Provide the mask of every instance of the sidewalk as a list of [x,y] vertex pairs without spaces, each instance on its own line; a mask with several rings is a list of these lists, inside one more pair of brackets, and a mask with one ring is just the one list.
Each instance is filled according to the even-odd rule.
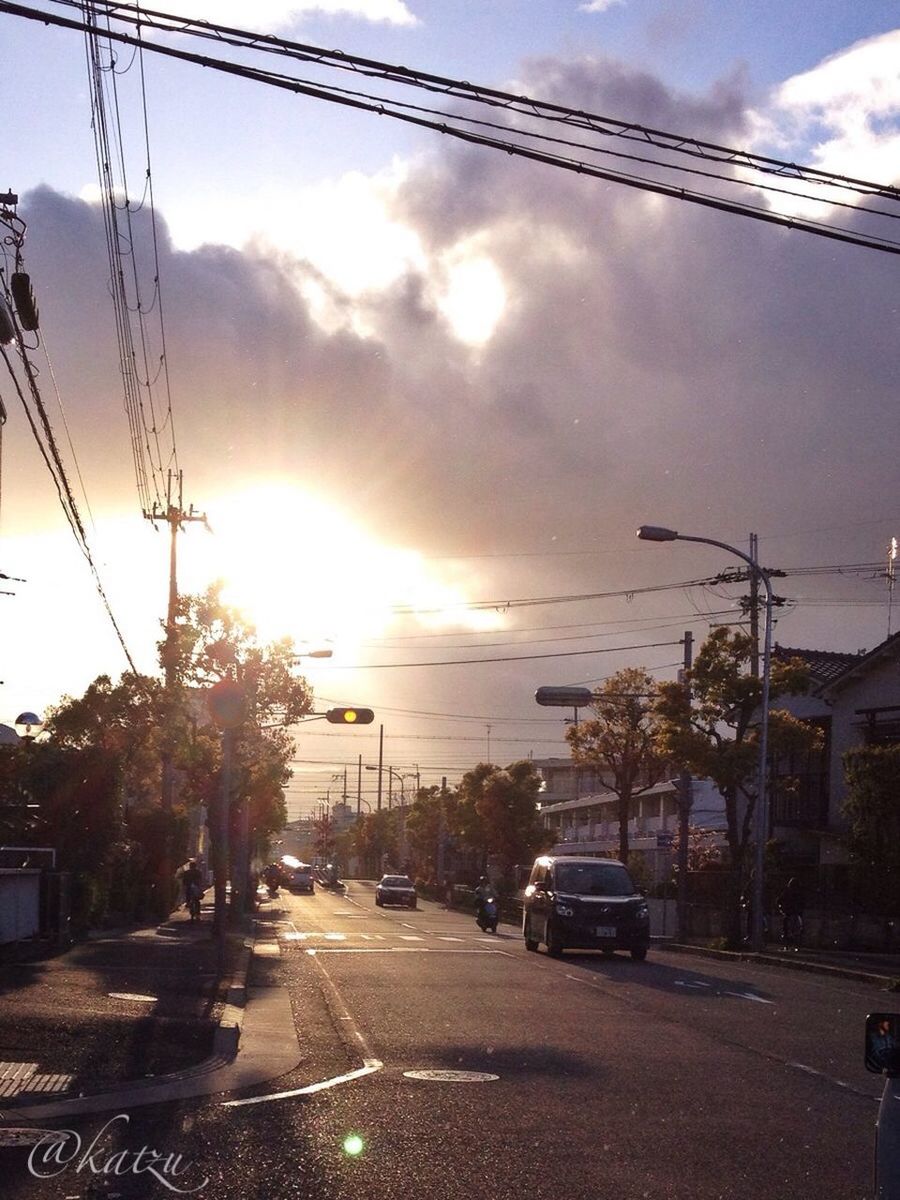
[[130,1081],[146,1081],[176,1072],[192,1072],[214,1058],[216,1035],[226,1007],[233,974],[250,959],[239,936],[229,938],[224,969],[219,969],[219,947],[211,935],[211,911],[206,907],[199,922],[192,924],[182,908],[161,925],[96,936],[55,957],[0,964],[0,1108],[7,1110],[46,1101],[108,1091]]
[[[847,978],[874,984],[886,990],[900,992],[900,954],[884,954],[859,951],[823,950],[801,947],[798,951],[787,950],[777,944],[767,945],[764,952],[757,954],[749,949],[734,951],[715,949],[701,943],[682,943],[653,939],[661,949],[719,959],[753,961],[795,970],[808,971],[839,978]],[[895,1004],[900,1010],[900,998]]]

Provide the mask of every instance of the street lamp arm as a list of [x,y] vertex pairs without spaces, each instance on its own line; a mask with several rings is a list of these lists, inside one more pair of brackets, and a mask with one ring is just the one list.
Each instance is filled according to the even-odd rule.
[[747,563],[751,570],[758,574],[763,581],[768,593],[771,587],[769,575],[752,557],[738,548],[718,540],[690,535],[677,534],[675,539],[714,546],[732,553]]

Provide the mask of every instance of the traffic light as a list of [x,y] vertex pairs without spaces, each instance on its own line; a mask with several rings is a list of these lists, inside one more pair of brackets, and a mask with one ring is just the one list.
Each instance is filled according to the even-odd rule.
[[338,724],[368,724],[374,721],[374,713],[371,709],[355,707],[339,707],[328,710],[325,715],[328,722]]
[[17,270],[11,277],[11,290],[20,324],[25,331],[34,331],[38,329],[39,323],[39,314],[32,289],[29,274]]

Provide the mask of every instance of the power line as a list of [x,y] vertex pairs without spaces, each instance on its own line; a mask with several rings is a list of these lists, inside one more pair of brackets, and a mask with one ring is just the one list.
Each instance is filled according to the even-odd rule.
[[[436,119],[400,110],[409,107],[391,99],[369,98],[325,85],[315,85],[291,77],[155,43],[146,43],[147,49],[166,56],[353,109],[399,120],[417,127],[431,129],[470,144],[498,150],[542,164],[720,211],[847,243],[900,255],[900,242],[875,235],[864,235],[851,229],[788,216],[738,200],[730,200],[645,177],[627,174],[557,153],[550,153],[451,124],[459,115],[427,109]],[[658,136],[667,142],[666,149],[721,161],[730,166],[750,167],[810,182],[839,185],[864,194],[894,200],[900,195],[896,189],[846,176],[830,176],[820,170],[784,162],[620,122],[614,122],[621,137],[638,137],[644,141]],[[227,42],[234,36],[252,41],[251,49],[267,49],[271,39],[206,23],[195,28],[190,21],[160,13],[156,22],[147,11],[122,5],[106,7],[118,20],[138,26],[138,37],[110,29],[108,36],[129,45],[142,45],[141,26],[172,29]],[[83,23],[2,0],[0,12],[73,29],[85,29]],[[556,107],[522,97],[524,105],[537,116]],[[405,83],[413,73],[384,64],[374,64],[389,80],[391,72],[403,74]],[[492,89],[478,89],[478,95],[463,81],[449,81],[473,94],[467,98],[482,100]],[[603,122],[609,119],[562,109],[571,116]],[[330,53],[316,48],[317,60],[325,61]],[[72,7],[75,0],[62,0]],[[867,209],[856,209],[865,216]]]
[[609,653],[639,649],[679,645],[680,641],[649,643],[618,647],[599,647],[587,650],[517,656],[488,657],[475,659],[455,660],[441,660],[426,662],[374,664],[333,664],[332,669],[359,670],[375,670],[393,668],[408,668],[465,665],[475,665],[504,662],[530,661]]

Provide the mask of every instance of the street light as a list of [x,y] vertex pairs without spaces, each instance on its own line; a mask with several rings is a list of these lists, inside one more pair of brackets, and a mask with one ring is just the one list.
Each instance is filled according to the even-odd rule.
[[380,766],[366,765],[365,768],[368,771],[381,771],[386,770],[389,774],[389,784],[388,809],[392,809],[392,791],[391,782],[394,777],[397,777],[401,790],[401,796],[405,798],[404,793],[403,776],[393,768],[385,763]]
[[35,713],[30,711],[24,711],[17,716],[14,723],[16,732],[21,738],[31,741],[38,735],[43,727],[44,723],[43,719]]
[[763,922],[765,844],[768,821],[766,780],[767,776],[768,735],[773,599],[770,577],[754,558],[734,546],[714,539],[682,534],[665,527],[642,525],[637,531],[637,537],[642,540],[661,542],[680,540],[715,546],[735,555],[747,563],[753,573],[761,580],[765,590],[766,614],[763,660],[759,763],[755,830],[756,836],[754,869],[752,947],[756,953],[764,949]]

